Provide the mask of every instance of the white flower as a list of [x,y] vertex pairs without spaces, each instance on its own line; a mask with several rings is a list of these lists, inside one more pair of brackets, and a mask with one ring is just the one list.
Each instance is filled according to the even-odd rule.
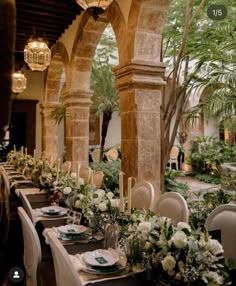
[[77,174],[74,172],[73,171],[70,175],[72,179],[76,179],[77,178]]
[[104,202],[103,202],[99,204],[98,207],[100,211],[105,212],[107,209],[107,204]]
[[179,222],[177,225],[177,230],[180,231],[184,229],[186,229],[190,232],[191,232],[191,228],[190,225],[184,222]]
[[112,207],[114,208],[118,208],[120,203],[120,200],[118,199],[111,199],[110,202]]
[[77,197],[78,198],[81,200],[85,199],[84,198],[84,195],[82,194],[78,194]]
[[162,268],[163,266],[164,271],[170,272],[174,269],[176,265],[176,261],[174,257],[170,255],[167,255],[161,262],[162,264]]
[[151,230],[151,223],[148,221],[142,221],[144,222],[140,222],[138,226],[138,230],[142,232],[150,232]]
[[211,286],[215,286],[222,285],[223,283],[223,277],[218,274],[217,272],[210,271],[208,272],[203,273],[203,281],[209,286],[209,285]]
[[215,239],[209,239],[209,240],[207,244],[208,247],[211,253],[216,256],[216,255],[220,254],[224,252],[222,245]]
[[110,201],[114,196],[114,194],[112,192],[108,192],[106,195]]
[[81,208],[82,204],[80,200],[76,200],[75,205],[76,208]]
[[98,195],[98,196],[102,196],[105,195],[105,191],[102,189],[97,189],[94,193]]
[[79,178],[79,183],[80,185],[84,185],[84,179],[83,178]]
[[186,246],[188,241],[187,242],[187,237],[185,233],[182,231],[176,231],[176,233],[174,233],[174,234],[171,238],[171,242],[173,242],[173,243],[177,249],[181,249],[185,247]]
[[65,187],[63,190],[63,194],[67,195],[71,193],[72,191],[71,187]]

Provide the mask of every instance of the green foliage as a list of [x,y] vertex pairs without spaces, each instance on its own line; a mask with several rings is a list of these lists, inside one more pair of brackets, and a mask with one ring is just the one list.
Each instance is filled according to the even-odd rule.
[[204,230],[205,228],[205,223],[208,216],[213,209],[223,204],[227,204],[234,198],[234,194],[229,194],[224,191],[220,189],[219,190],[213,189],[213,190],[206,193],[202,196],[202,195],[201,191],[194,193],[197,199],[196,200],[192,200],[192,199],[188,201],[189,211],[190,209],[189,223],[192,229],[197,229]]
[[94,95],[92,97],[92,101],[91,110],[99,116],[100,114],[108,112],[112,113],[114,111],[119,109],[119,95],[114,86],[115,82],[115,78],[112,72],[112,68],[113,68],[116,62],[116,55],[117,47],[115,41],[111,37],[111,27],[109,31],[103,34],[95,55],[92,67],[91,82],[91,88],[94,92]]
[[57,123],[55,124],[60,124],[61,121],[65,118],[66,114],[66,109],[64,105],[62,103],[61,105],[52,110],[50,114],[50,118],[54,120]]
[[102,188],[105,190],[111,190],[113,193],[118,194],[119,190],[119,173],[121,169],[121,161],[119,160],[115,160],[117,161],[106,162],[100,161],[102,162],[94,162],[90,164],[90,167],[95,170],[99,171],[103,171],[104,175],[103,183],[101,187]]
[[173,170],[169,169],[171,168],[166,168],[164,182],[164,191],[167,192],[177,192],[181,194],[182,196],[186,198],[187,196],[188,187],[187,184],[186,184],[176,181],[176,177],[180,176],[180,172]]
[[190,156],[192,165],[196,171],[201,173],[204,172],[211,173],[217,176],[220,176],[219,167],[223,162],[232,161],[236,159],[236,151],[235,146],[231,148],[224,143],[213,137],[208,136],[202,137],[204,136],[198,136],[193,138],[192,143],[192,148]]
[[[230,172],[227,174],[222,175],[221,179],[222,185],[225,189],[229,190],[236,191],[236,172]],[[235,197],[236,199],[236,195],[235,193]]]
[[217,176],[213,174],[209,173],[202,173],[200,174],[196,174],[195,177],[196,178],[201,181],[206,182],[204,183],[219,184],[221,183],[221,181],[220,177]]

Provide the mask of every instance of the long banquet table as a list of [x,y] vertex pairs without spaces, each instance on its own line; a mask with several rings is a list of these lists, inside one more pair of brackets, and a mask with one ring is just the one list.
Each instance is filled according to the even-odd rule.
[[[66,218],[52,218],[50,219],[41,219],[37,222],[35,226],[39,236],[41,244],[42,254],[42,262],[39,268],[44,275],[43,280],[45,286],[49,285],[52,286],[56,285],[54,271],[53,261],[51,253],[50,246],[45,242],[45,238],[42,234],[45,228],[49,228],[61,226],[66,224]],[[50,205],[50,200],[45,193],[37,193],[30,194],[30,188],[33,187],[29,185],[27,186],[18,184],[12,187],[10,197],[11,203],[14,207],[14,211],[16,214],[16,207],[21,205],[18,195],[21,188],[22,188],[22,192],[26,190],[25,194],[30,203],[32,209],[35,209]],[[118,286],[143,286],[147,284],[151,286],[155,284],[151,281],[147,280],[147,276],[143,273],[139,273],[134,275],[123,278],[102,281],[98,282],[92,282],[85,285],[92,286],[107,286],[111,285]],[[87,251],[91,251],[96,249],[103,248],[103,241],[97,241],[95,242],[91,241],[87,243],[77,243],[65,244],[63,245],[66,250],[70,255],[74,255],[78,253],[82,253]],[[23,255],[23,245],[22,231],[19,231],[20,223],[18,217],[18,227],[14,229],[14,224],[11,224],[11,229],[12,237],[17,232],[17,241],[16,245],[11,239],[9,247],[13,246],[13,249],[17,248],[22,249],[18,251],[18,255]],[[14,265],[23,267],[22,263],[23,259],[22,258],[17,260],[20,261],[20,265]],[[12,251],[11,255],[14,255],[15,250]]]

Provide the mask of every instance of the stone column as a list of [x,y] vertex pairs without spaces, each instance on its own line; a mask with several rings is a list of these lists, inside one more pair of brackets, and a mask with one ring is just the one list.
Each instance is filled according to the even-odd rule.
[[72,171],[76,171],[76,166],[78,162],[82,165],[88,166],[89,139],[89,122],[91,97],[93,93],[90,91],[77,90],[72,92],[66,92],[63,94],[65,107],[66,107],[66,155],[67,160],[72,161]]
[[161,108],[163,87],[164,83],[163,78],[165,67],[161,62],[158,66],[153,66],[132,60],[130,64],[123,66],[119,66],[114,69],[114,73],[117,79],[116,87],[119,91],[120,95],[121,123],[121,132],[122,170],[125,174],[125,182],[127,182],[127,178],[131,176],[135,177],[139,181],[145,180],[149,181],[154,185],[157,199],[160,191],[161,157]]
[[54,120],[50,118],[51,111],[61,105],[60,103],[50,102],[46,102],[40,105],[42,118],[42,150],[47,158],[52,158],[52,157],[56,159],[58,156],[58,125]]

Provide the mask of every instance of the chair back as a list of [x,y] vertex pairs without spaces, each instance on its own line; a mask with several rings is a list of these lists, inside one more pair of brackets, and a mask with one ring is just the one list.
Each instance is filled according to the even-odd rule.
[[111,148],[110,150],[105,153],[105,155],[107,159],[109,162],[117,160],[119,155],[117,150],[115,148]]
[[35,224],[35,222],[33,214],[31,205],[30,205],[29,201],[26,196],[22,191],[19,191],[19,195],[22,205],[23,208],[27,214],[33,224],[34,226]]
[[156,204],[154,208],[154,212],[159,215],[167,217],[171,219],[174,225],[177,225],[178,222],[184,222],[188,223],[189,213],[187,202],[183,196],[176,192],[167,192],[163,194],[162,194]]
[[41,261],[42,257],[40,241],[38,235],[34,226],[32,222],[25,211],[22,207],[18,207],[18,213],[21,221],[23,234],[24,246],[24,264],[26,272],[26,285],[38,286],[37,285],[37,272],[38,266]]
[[63,162],[61,166],[61,170],[68,174],[70,174],[71,170],[71,165],[72,165],[71,161],[67,161]]
[[170,153],[170,159],[177,159],[177,158],[179,154],[179,148],[177,146],[173,146]]
[[132,208],[145,209],[151,209],[152,211],[153,206],[155,193],[153,185],[149,182],[145,181],[143,181],[134,185],[133,189],[132,187],[131,198],[131,206]]
[[236,260],[236,204],[225,204],[217,207],[210,213],[206,221],[206,229],[209,231],[220,230],[221,236],[221,243],[223,247],[224,251],[224,257],[227,258],[231,258],[235,260]]
[[96,189],[97,189],[101,188],[104,176],[104,173],[101,171],[93,171],[93,185],[97,186],[96,187]]
[[84,181],[84,183],[89,183],[91,177],[91,173],[92,171],[90,167],[86,166],[81,166],[79,171],[79,175]]
[[10,209],[10,187],[6,172],[5,171],[1,166],[0,169],[0,227],[1,225],[0,234],[0,240],[4,243],[6,243],[8,238],[9,231],[10,225],[10,218],[11,214]]
[[95,149],[92,153],[91,155],[92,157],[93,162],[100,162],[100,158],[101,150],[99,149]]
[[72,263],[68,254],[65,249],[61,243],[58,239],[56,235],[51,229],[46,232],[46,236],[51,249],[53,259],[54,269],[55,269],[56,283],[57,286],[63,286],[67,285],[72,286],[82,286],[82,283],[79,276],[79,273],[77,273]]

